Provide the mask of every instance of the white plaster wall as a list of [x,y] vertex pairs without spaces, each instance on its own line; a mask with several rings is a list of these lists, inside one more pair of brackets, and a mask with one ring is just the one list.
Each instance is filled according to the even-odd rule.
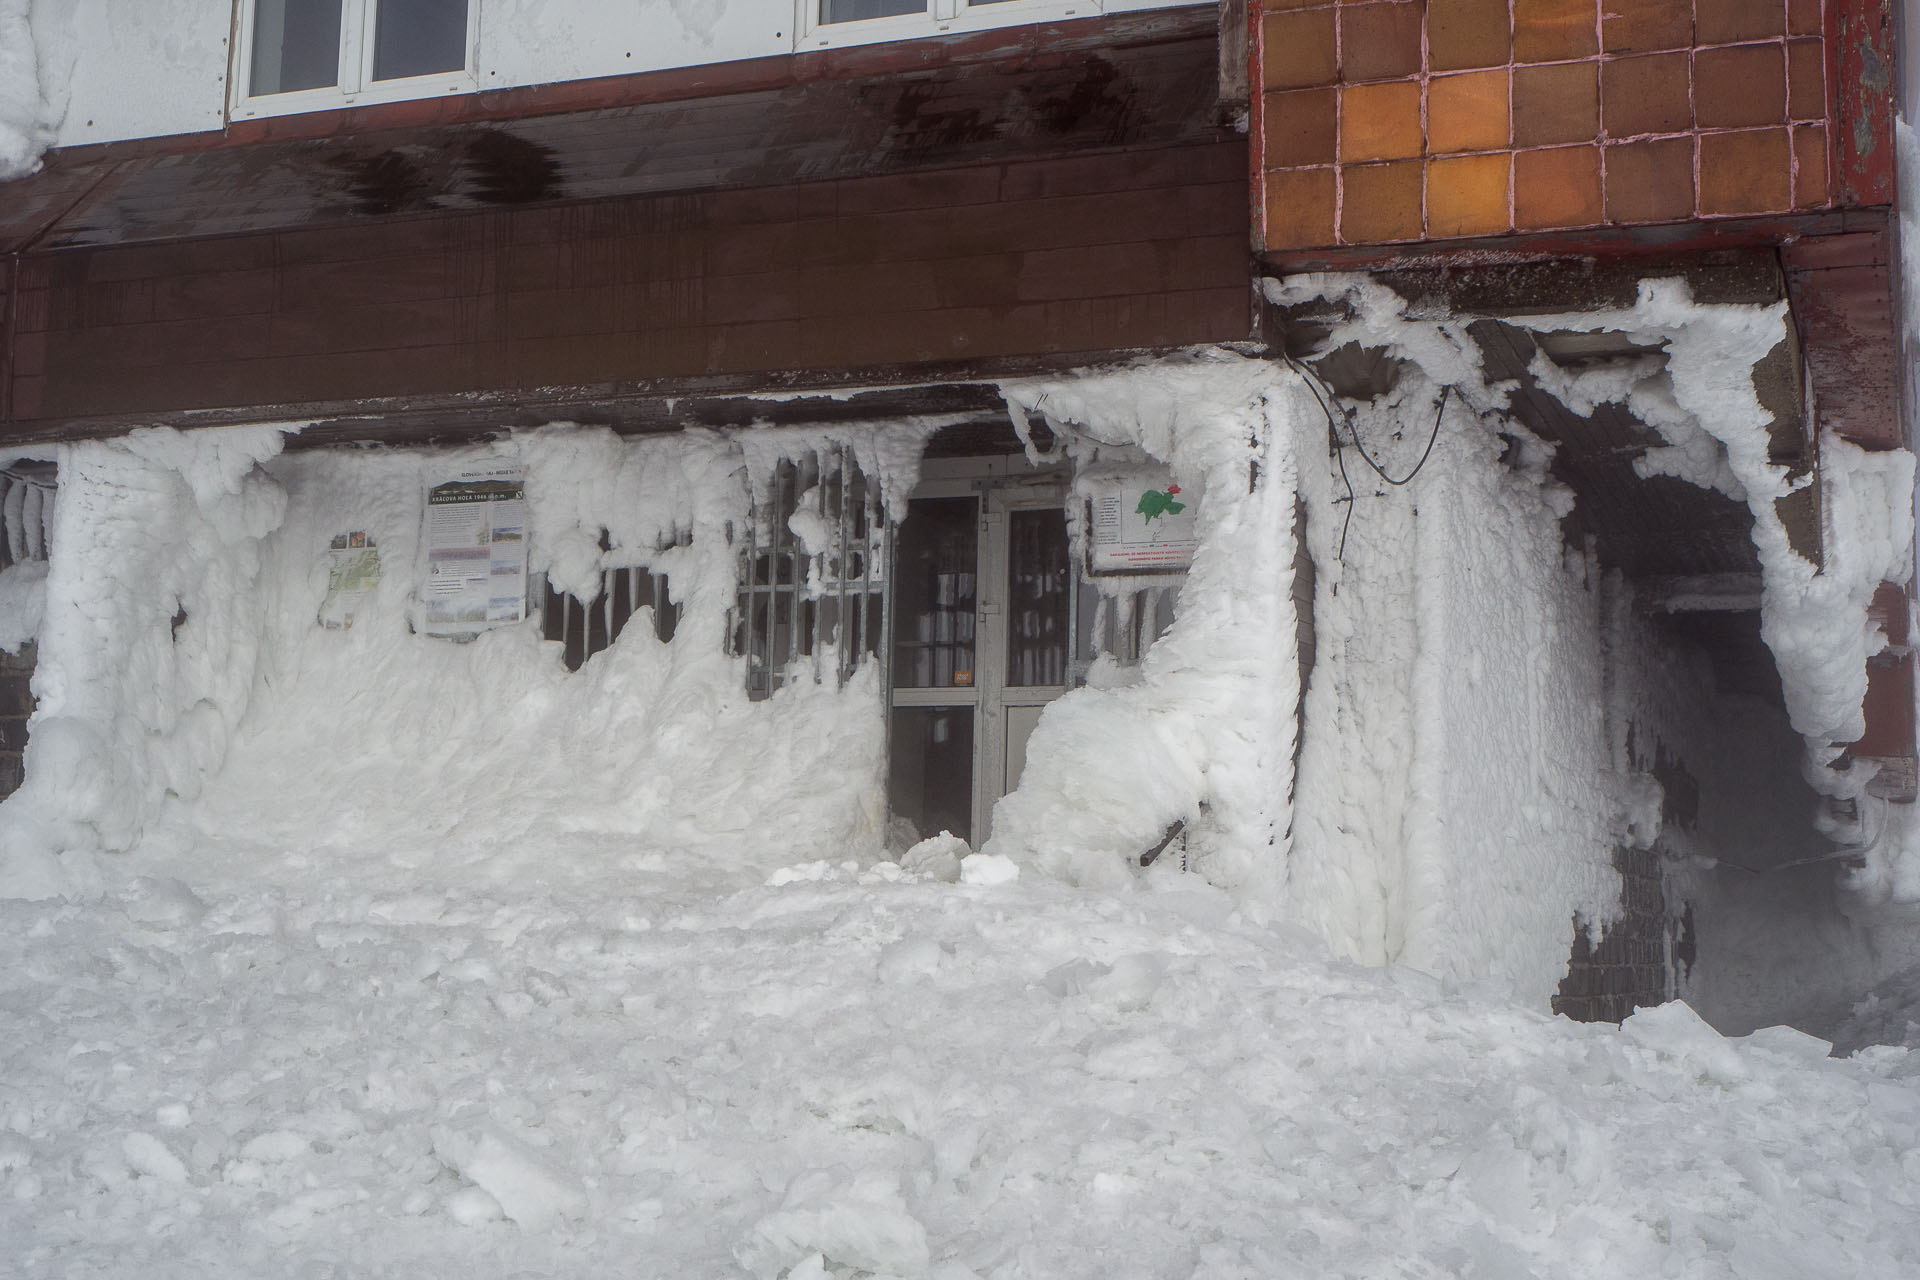
[[[964,12],[949,22],[901,19],[849,24],[807,32],[796,29],[796,20],[815,11],[815,0],[475,0],[480,5],[475,66],[480,89],[504,88],[741,60],[826,47],[899,40],[1166,6],[1161,0],[1009,0]],[[220,129],[227,105],[234,0],[33,0],[32,25],[41,64],[41,81],[58,147]]]
[[225,105],[232,6],[229,0],[35,0],[30,17],[39,58],[41,90],[56,146],[66,147],[132,138],[204,131],[221,127]]

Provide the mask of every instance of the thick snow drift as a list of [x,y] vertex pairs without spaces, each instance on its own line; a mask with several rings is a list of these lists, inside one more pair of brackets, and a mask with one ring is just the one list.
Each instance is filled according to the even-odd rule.
[[265,845],[151,858],[92,903],[0,905],[0,1232],[17,1276],[582,1276],[1211,1277],[1687,1276],[1688,1280],[1907,1275],[1920,1244],[1920,1079],[1905,1049],[1833,1061],[1822,1043],[1782,1029],[1724,1041],[1679,1004],[1636,1016],[1623,1029],[1556,1021],[1406,970],[1335,963],[1306,935],[1250,924],[1223,894],[1168,868],[1118,898],[1029,875],[1001,885],[948,885],[880,866],[803,862],[761,882],[709,860],[562,836],[536,846],[553,864],[598,869],[573,887],[428,886],[396,860],[342,879],[328,863]]

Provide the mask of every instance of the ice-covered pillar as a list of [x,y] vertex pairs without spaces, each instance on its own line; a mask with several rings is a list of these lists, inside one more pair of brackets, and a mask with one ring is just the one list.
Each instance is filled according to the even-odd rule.
[[1303,383],[1282,365],[1221,355],[1003,387],[1012,405],[1052,424],[1078,465],[1129,458],[1165,463],[1185,491],[1199,493],[1198,548],[1180,593],[1175,623],[1147,652],[1134,684],[1073,690],[1049,706],[1029,742],[1020,786],[997,805],[989,848],[1081,883],[1126,883],[1171,824],[1183,823],[1189,867],[1249,898],[1275,898],[1284,880],[1299,690],[1294,587],[1297,424],[1307,421],[1311,399]]
[[282,519],[286,495],[256,464],[279,452],[283,436],[274,428],[245,428],[181,433],[168,429],[140,430],[122,440],[64,445],[34,689],[39,705],[30,727],[23,788],[0,806],[0,895],[47,896],[83,887],[87,853],[129,849],[171,794],[191,799],[224,758],[229,735],[248,702],[263,621],[253,592],[261,563],[261,541]]

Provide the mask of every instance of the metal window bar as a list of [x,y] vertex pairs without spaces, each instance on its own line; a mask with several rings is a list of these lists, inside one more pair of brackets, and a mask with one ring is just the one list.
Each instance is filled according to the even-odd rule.
[[[885,630],[885,559],[889,530],[878,494],[866,480],[850,450],[837,445],[778,463],[745,528],[738,601],[731,633],[732,653],[746,659],[745,683],[752,699],[769,698],[806,659],[811,659],[813,680],[821,680],[830,655],[836,679],[844,684],[864,660],[879,654]],[[821,546],[812,545],[794,533],[795,517],[804,514]]]
[[1091,621],[1084,637],[1075,636],[1075,651],[1080,654],[1078,679],[1084,679],[1084,667],[1101,654],[1109,655],[1124,666],[1138,665],[1152,645],[1171,625],[1180,582],[1176,580],[1115,596],[1099,593],[1095,595]]
[[[599,593],[586,603],[571,595],[558,593],[549,583],[544,589],[543,634],[546,639],[563,643],[562,659],[569,671],[578,671],[590,657],[613,645],[635,613],[651,608],[655,638],[664,643],[673,640],[681,608],[670,598],[668,577],[637,566],[603,570]],[[669,545],[687,545],[688,535],[679,532]]]
[[22,462],[0,471],[0,528],[5,534],[0,539],[0,569],[21,563],[47,560],[56,499],[56,488],[53,464]]

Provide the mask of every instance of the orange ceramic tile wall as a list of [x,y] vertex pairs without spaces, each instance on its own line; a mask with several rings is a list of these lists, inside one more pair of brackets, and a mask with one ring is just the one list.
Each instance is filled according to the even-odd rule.
[[1265,182],[1263,245],[1270,251],[1651,223],[1818,208],[1828,204],[1827,79],[1820,0],[1261,0],[1253,72],[1262,89],[1257,125]]

